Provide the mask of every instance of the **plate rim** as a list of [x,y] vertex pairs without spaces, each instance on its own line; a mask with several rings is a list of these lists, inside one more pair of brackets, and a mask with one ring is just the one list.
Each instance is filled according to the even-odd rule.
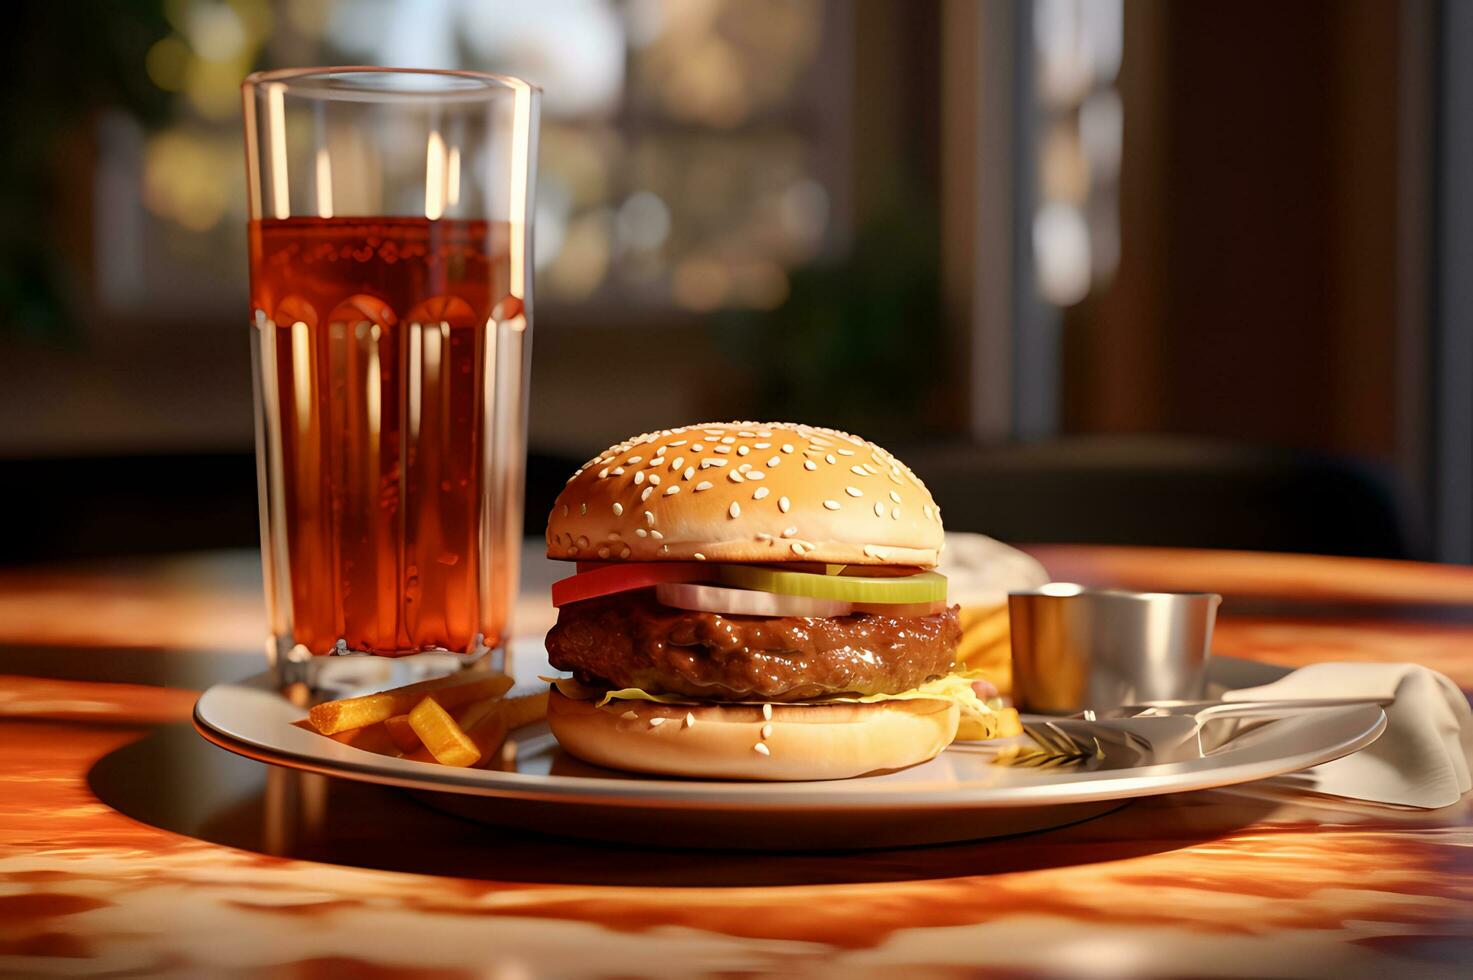
[[[1344,720],[1351,729],[1343,738],[1291,754],[1256,759],[1250,747],[1244,760],[1223,766],[1221,756],[1078,775],[1080,779],[1006,787],[907,788],[903,781],[882,786],[850,780],[791,782],[758,782],[552,775],[447,767],[378,755],[289,726],[289,730],[325,743],[322,753],[293,749],[290,744],[273,744],[237,735],[210,718],[210,704],[228,689],[247,687],[276,695],[268,671],[247,678],[214,684],[197,699],[191,720],[202,737],[226,751],[266,764],[402,788],[544,803],[652,808],[768,810],[868,810],[919,811],[993,809],[1121,800],[1237,785],[1305,769],[1348,755],[1372,743],[1386,729],[1386,715],[1379,706],[1368,705],[1321,713],[1314,722]],[[1213,658],[1282,672],[1285,668],[1237,658]]]

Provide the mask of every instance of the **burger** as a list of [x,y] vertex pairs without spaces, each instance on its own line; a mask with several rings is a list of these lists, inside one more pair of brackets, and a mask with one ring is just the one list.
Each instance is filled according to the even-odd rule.
[[554,679],[549,701],[549,726],[565,751],[588,763],[638,772],[723,779],[786,780],[834,779],[907,767],[933,758],[957,738],[983,738],[1014,733],[1017,718],[954,668],[961,632],[945,579],[934,571],[943,545],[941,513],[927,488],[904,464],[880,447],[847,433],[800,424],[734,422],[693,425],[647,433],[611,447],[578,469],[556,500],[547,525],[547,555],[578,566],[551,589],[559,620],[546,637],[550,665],[570,676]]

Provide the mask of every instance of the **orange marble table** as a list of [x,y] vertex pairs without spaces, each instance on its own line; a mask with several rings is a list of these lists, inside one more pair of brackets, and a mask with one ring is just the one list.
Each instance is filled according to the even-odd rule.
[[[1250,788],[1145,800],[1098,820],[1035,836],[952,846],[858,854],[763,855],[645,850],[533,837],[456,821],[392,790],[270,769],[207,745],[187,724],[195,693],[211,682],[259,670],[262,620],[254,559],[239,553],[0,572],[0,976],[652,976],[775,972],[952,976],[986,968],[1010,976],[1467,976],[1473,959],[1473,806],[1422,813],[1280,797]],[[1431,665],[1473,689],[1473,570],[1378,562],[1223,553],[1046,547],[1033,550],[1058,578],[1156,588],[1214,588],[1227,594],[1216,650],[1291,665],[1326,659],[1409,660]]]

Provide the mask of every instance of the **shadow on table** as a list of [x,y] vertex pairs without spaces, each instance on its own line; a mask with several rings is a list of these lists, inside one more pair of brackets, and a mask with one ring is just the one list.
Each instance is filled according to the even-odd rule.
[[506,882],[676,887],[723,886],[727,887],[883,882],[976,876],[1109,861],[1172,850],[1216,839],[1266,817],[1275,804],[1194,794],[1143,801],[1093,820],[1038,834],[958,844],[868,851],[783,853],[652,848],[572,840],[489,826],[444,814],[395,789],[270,767],[235,756],[207,743],[187,725],[167,725],[101,759],[89,773],[89,784],[101,801],[135,820],[200,840],[263,854],[364,868]]

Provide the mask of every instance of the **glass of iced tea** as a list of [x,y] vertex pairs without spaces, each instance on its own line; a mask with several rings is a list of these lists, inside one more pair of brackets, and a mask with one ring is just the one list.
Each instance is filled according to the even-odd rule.
[[348,67],[274,71],[250,75],[243,86],[250,214],[251,333],[264,576],[270,627],[266,650],[281,683],[325,691],[503,659],[516,592],[522,521],[528,365],[532,311],[532,224],[539,92],[521,79],[477,73]]

